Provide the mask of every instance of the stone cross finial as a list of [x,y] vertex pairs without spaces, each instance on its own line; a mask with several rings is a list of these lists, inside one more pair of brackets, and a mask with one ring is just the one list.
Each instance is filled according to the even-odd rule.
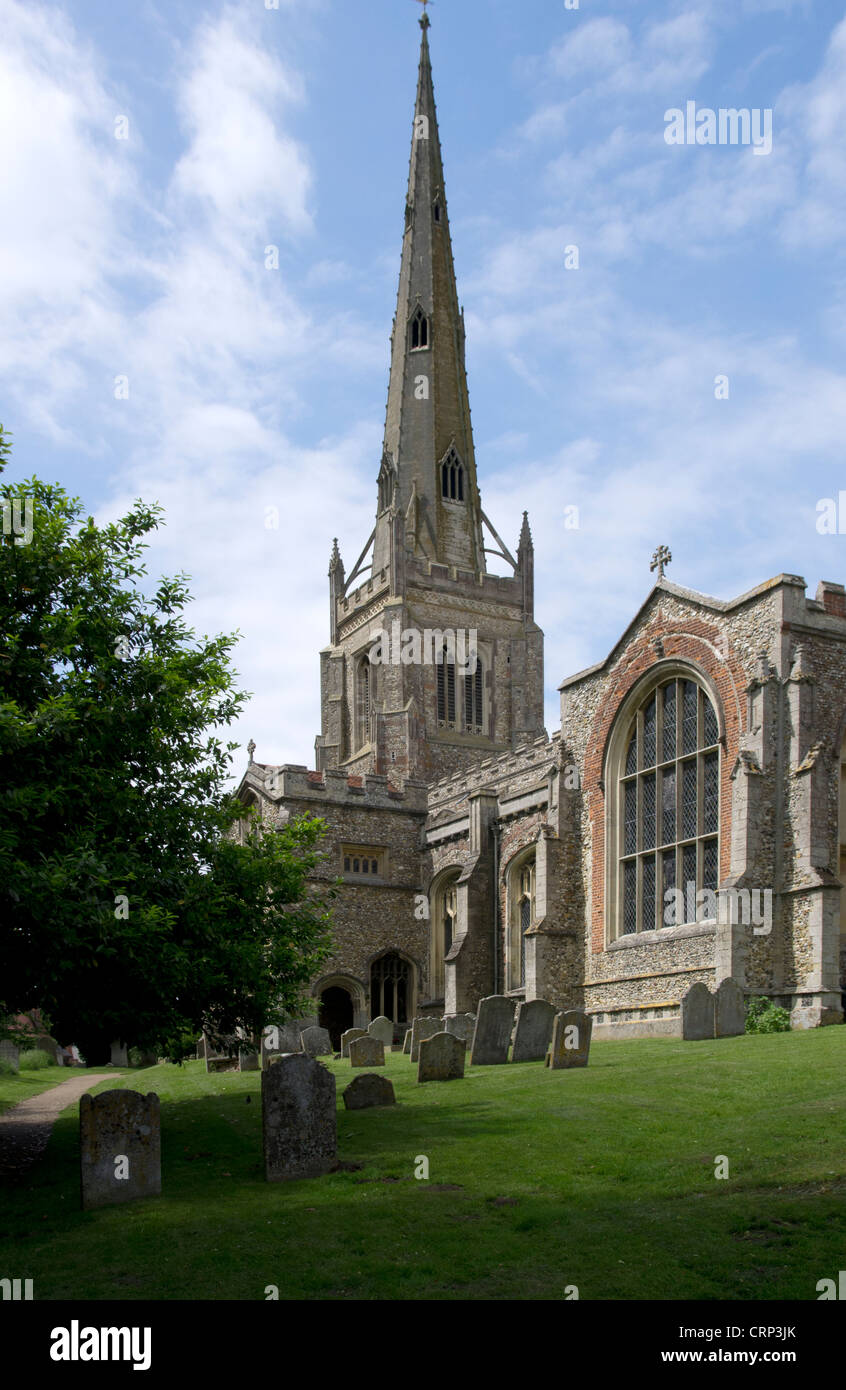
[[650,571],[654,571],[657,567],[659,580],[664,577],[664,566],[672,561],[672,556],[668,547],[661,545],[655,550],[650,567]]
[[251,739],[248,743],[247,747],[248,755],[251,762],[253,757],[256,747],[255,741]]

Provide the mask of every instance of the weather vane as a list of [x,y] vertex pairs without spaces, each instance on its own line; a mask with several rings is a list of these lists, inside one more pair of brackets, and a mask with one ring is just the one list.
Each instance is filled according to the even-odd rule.
[[428,12],[426,6],[432,2],[432,0],[419,0],[417,1],[423,5],[423,17],[420,22],[424,27],[429,26]]

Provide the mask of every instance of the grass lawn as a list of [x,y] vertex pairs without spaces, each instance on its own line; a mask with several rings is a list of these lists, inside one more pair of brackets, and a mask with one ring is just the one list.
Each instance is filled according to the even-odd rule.
[[[672,1039],[595,1043],[587,1070],[549,1073],[540,1063],[469,1069],[464,1081],[418,1086],[408,1057],[393,1053],[386,1064],[400,1103],[396,1108],[347,1113],[340,1092],[353,1074],[348,1062],[328,1063],[339,1080],[339,1158],[363,1168],[297,1183],[269,1184],[262,1179],[260,1074],[205,1075],[202,1063],[157,1067],[120,1077],[120,1083],[162,1097],[163,1196],[84,1214],[80,1212],[76,1105],[57,1122],[45,1160],[22,1184],[0,1195],[0,1274],[35,1278],[35,1298],[263,1300],[267,1284],[278,1285],[280,1299],[562,1299],[569,1284],[585,1299],[817,1299],[817,1280],[836,1277],[846,1257],[846,1027],[688,1044]],[[729,1158],[729,1180],[714,1178],[716,1156]],[[429,1158],[429,1181],[414,1179],[419,1155]]]
[[[85,1074],[89,1071],[102,1072],[105,1068],[62,1067],[53,1066],[35,1071],[24,1071],[17,1075],[10,1076],[0,1075],[0,1114],[32,1096],[37,1095],[75,1077]],[[127,1069],[114,1069],[116,1075],[122,1077],[127,1074]]]

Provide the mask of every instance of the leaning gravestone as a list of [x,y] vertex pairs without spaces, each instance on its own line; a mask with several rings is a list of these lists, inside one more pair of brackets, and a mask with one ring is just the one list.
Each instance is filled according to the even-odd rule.
[[515,1001],[505,996],[495,995],[480,1000],[474,1033],[470,1060],[472,1065],[493,1065],[507,1062],[515,1009]]
[[303,1052],[312,1057],[333,1054],[330,1036],[327,1030],[318,1026],[312,1026],[302,1031],[301,1036]]
[[412,1064],[419,1061],[419,1047],[422,1040],[430,1038],[439,1032],[443,1031],[443,1023],[441,1019],[428,1017],[418,1017],[413,1020],[410,1053]]
[[405,1034],[402,1046],[402,1052],[406,1054],[410,1054],[412,1044],[413,1028],[408,1028],[405,1033]]
[[265,1177],[269,1181],[316,1177],[329,1171],[335,1163],[337,1150],[336,1087],[335,1077],[322,1063],[304,1053],[283,1055],[262,1073],[262,1119]]
[[356,1077],[342,1092],[345,1109],[355,1110],[374,1107],[394,1105],[396,1103],[393,1085],[387,1077],[370,1073],[366,1073]]
[[588,1066],[592,1029],[592,1018],[578,1009],[556,1013],[553,1025],[552,1042],[549,1065],[553,1069],[568,1069]]
[[19,1072],[19,1058],[20,1054],[19,1049],[15,1044],[7,1040],[0,1042],[0,1062],[6,1062],[15,1072]]
[[418,1082],[441,1081],[463,1078],[466,1052],[465,1041],[447,1032],[441,1032],[421,1041],[419,1051],[418,1074]]
[[367,1035],[367,1030],[360,1028],[350,1028],[341,1035],[341,1054],[343,1058],[349,1056],[349,1046],[351,1042],[359,1038]]
[[393,1040],[394,1026],[393,1022],[385,1016],[380,1016],[370,1022],[367,1031],[371,1036],[380,1040],[389,1047]]
[[80,1100],[80,1143],[82,1206],[85,1210],[161,1194],[160,1100],[156,1093],[142,1094],[129,1090],[110,1090],[97,1095],[83,1094]]
[[744,992],[733,978],[727,977],[722,980],[715,994],[715,1036],[719,1037],[745,1034],[746,1005]]
[[352,1066],[385,1066],[384,1043],[380,1040],[366,1034],[352,1041],[349,1048],[349,1057]]
[[682,1037],[687,1040],[696,1040],[713,1039],[715,1035],[715,999],[705,982],[697,982],[690,987],[681,1002],[682,1028]]
[[535,1060],[543,1060],[546,1056],[550,1043],[556,1011],[553,1005],[543,1000],[537,999],[518,1004],[514,1041],[511,1058],[512,1062]]

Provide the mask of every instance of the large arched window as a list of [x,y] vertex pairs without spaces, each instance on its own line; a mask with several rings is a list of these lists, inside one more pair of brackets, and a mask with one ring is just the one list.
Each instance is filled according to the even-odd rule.
[[[717,891],[719,876],[719,812],[720,760],[718,719],[713,704],[698,681],[675,675],[652,688],[627,722],[624,744],[616,774],[617,832],[616,935],[626,935],[696,920],[696,892],[705,888]],[[685,910],[678,918],[676,889],[684,895]]]
[[506,974],[509,989],[519,989],[526,984],[526,933],[535,919],[535,849],[521,856],[509,869],[507,887],[509,930],[507,939]]
[[371,968],[371,996],[370,1000],[371,1020],[383,1015],[398,1024],[408,1023],[414,1007],[413,988],[413,969],[410,963],[395,952],[389,952],[374,961]]
[[370,725],[372,694],[372,681],[373,675],[369,655],[366,654],[359,658],[356,668],[355,691],[355,713],[356,747],[361,748],[370,741]]
[[440,882],[435,891],[430,917],[431,925],[431,994],[433,999],[440,999],[444,997],[445,989],[445,960],[455,938],[458,917],[457,886],[459,870],[451,876]]

